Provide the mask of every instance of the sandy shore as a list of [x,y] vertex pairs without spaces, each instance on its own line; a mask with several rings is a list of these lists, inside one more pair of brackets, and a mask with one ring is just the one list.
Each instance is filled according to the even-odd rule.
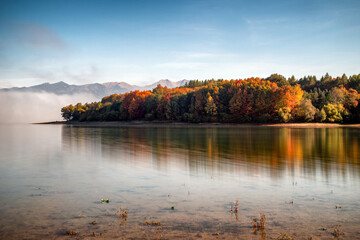
[[150,122],[146,121],[127,121],[122,122],[118,121],[110,122],[73,122],[59,121],[50,122],[36,123],[34,124],[59,124],[75,126],[98,127],[185,127],[206,128],[210,127],[223,128],[237,128],[260,127],[276,127],[299,128],[326,128],[349,127],[353,127],[360,128],[360,124],[348,124],[326,123],[287,123],[265,124],[231,123],[190,123],[178,122],[158,121],[154,121]]

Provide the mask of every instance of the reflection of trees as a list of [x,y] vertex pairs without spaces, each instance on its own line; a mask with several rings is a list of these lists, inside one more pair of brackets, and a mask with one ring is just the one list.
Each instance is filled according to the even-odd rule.
[[279,177],[286,173],[293,175],[297,172],[309,177],[315,177],[318,169],[327,179],[331,175],[337,175],[344,177],[348,174],[359,176],[359,129],[340,128],[302,129],[276,128],[97,128],[67,127],[63,126],[63,145],[67,150],[95,152],[109,159],[134,164],[139,166],[148,164],[160,170],[165,170],[174,166],[193,174],[215,174],[219,173],[236,174],[242,173],[246,174],[269,175],[273,177]]

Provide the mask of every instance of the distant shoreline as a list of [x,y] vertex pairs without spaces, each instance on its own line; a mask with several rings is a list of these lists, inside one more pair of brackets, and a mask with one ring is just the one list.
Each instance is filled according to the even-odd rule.
[[148,122],[150,121],[120,121],[98,122],[80,122],[55,121],[51,122],[32,123],[35,124],[56,124],[76,126],[97,127],[184,127],[203,128],[207,127],[222,128],[235,128],[258,127],[270,127],[277,128],[281,127],[294,128],[328,128],[349,127],[353,127],[360,128],[360,124],[349,124],[327,123],[276,123],[272,124],[242,123],[194,123],[178,122],[156,121]]

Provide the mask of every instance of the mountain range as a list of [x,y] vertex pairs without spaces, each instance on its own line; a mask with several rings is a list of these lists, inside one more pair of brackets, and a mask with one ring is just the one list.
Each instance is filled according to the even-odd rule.
[[165,79],[166,80],[161,80],[149,85],[143,86],[132,85],[125,82],[117,82],[97,83],[81,85],[71,85],[66,83],[62,81],[55,83],[45,83],[28,87],[20,87],[6,88],[0,89],[0,92],[42,92],[53,93],[59,95],[89,94],[93,95],[98,98],[102,98],[102,97],[117,93],[124,93],[136,90],[152,90],[159,84],[164,87],[173,88],[185,85],[189,80],[183,80],[175,82]]

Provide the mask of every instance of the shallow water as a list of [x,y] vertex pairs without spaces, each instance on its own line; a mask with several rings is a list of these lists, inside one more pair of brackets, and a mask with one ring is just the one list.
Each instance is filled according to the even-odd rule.
[[[293,129],[289,128],[110,128],[76,127],[57,125],[0,125],[0,239],[60,239],[73,238],[82,239],[93,238],[94,233],[98,238],[165,239],[196,239],[203,238],[226,239],[276,239],[280,233],[285,233],[295,239],[332,239],[335,229],[339,230],[339,238],[344,239],[355,239],[360,237],[360,128]],[[253,228],[253,218],[260,219],[260,213],[264,213],[266,217],[264,229]],[[127,218],[118,217],[115,213],[119,207],[127,209]],[[65,234],[70,229],[78,234],[72,237]],[[234,212],[237,199],[239,204],[237,213]],[[151,222],[160,222],[162,226],[152,225]],[[108,199],[110,203],[101,203],[101,199]]]

